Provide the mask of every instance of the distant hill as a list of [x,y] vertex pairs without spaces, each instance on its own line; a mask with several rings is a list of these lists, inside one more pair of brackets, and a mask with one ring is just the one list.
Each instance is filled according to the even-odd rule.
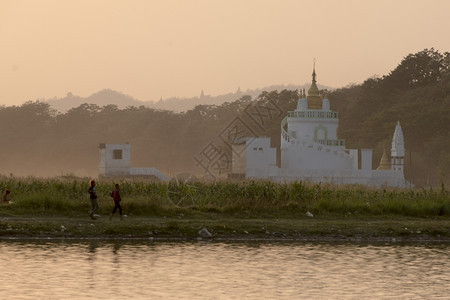
[[75,95],[69,92],[64,98],[56,98],[48,100],[44,100],[53,108],[60,112],[64,113],[70,109],[77,107],[85,103],[91,104],[95,104],[101,107],[111,104],[116,105],[120,108],[124,108],[128,106],[148,106],[149,102],[144,102],[136,99],[132,97],[110,89],[104,89],[85,98]]
[[[201,94],[199,97],[183,98],[174,97],[154,102],[152,101],[142,101],[114,90],[110,89],[105,89],[84,98],[73,94],[69,92],[64,98],[56,98],[45,100],[52,108],[62,113],[86,103],[91,104],[95,104],[101,107],[112,104],[117,106],[120,110],[130,106],[138,107],[143,106],[163,110],[168,110],[176,112],[183,112],[192,109],[198,105],[220,105],[226,102],[233,102],[245,95],[249,95],[253,98],[257,97],[262,91],[285,90],[290,90],[309,89],[310,83],[302,85],[274,85],[259,89],[242,91],[239,88],[236,92],[215,96]],[[332,89],[329,87],[318,85],[320,89]]]

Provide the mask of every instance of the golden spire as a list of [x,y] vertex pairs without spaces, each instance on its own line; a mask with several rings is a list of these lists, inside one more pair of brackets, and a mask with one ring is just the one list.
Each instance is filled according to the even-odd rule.
[[312,78],[313,76],[312,82],[315,83],[316,83],[316,79],[315,66],[315,59],[314,57],[313,65],[313,69]]
[[314,58],[313,72],[312,75],[312,83],[308,91],[307,99],[308,101],[308,109],[322,109],[322,103],[319,90],[316,84],[315,59]]
[[388,158],[386,152],[386,150],[383,146],[383,154],[378,167],[377,170],[391,170],[391,165]]

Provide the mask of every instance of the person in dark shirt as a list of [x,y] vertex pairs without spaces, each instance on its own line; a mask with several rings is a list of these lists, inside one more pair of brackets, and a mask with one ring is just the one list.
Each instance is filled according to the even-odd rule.
[[89,214],[89,215],[91,218],[91,219],[95,220],[94,214],[97,210],[99,207],[97,199],[98,198],[97,195],[95,187],[95,181],[93,180],[90,181],[90,186],[88,190],[90,197],[92,208],[92,209]]
[[119,184],[115,184],[115,188],[112,192],[110,196],[113,198],[114,202],[115,205],[111,214],[110,215],[109,219],[111,220],[117,209],[119,210],[120,218],[122,220],[123,220],[122,213],[122,209],[120,204],[121,200],[121,198],[119,188]]
[[11,201],[8,198],[9,193],[10,195],[10,190],[8,189],[7,188],[2,196],[2,202],[4,203],[8,203]]

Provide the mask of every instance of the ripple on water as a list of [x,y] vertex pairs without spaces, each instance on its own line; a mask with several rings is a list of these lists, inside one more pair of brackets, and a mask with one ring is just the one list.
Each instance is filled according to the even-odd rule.
[[50,243],[7,241],[1,241],[0,246],[0,296],[9,299],[108,299],[114,298],[153,299],[242,299],[355,298],[444,298],[450,294],[450,254],[448,245],[374,245],[287,243],[141,243],[97,242],[76,243],[54,242]]

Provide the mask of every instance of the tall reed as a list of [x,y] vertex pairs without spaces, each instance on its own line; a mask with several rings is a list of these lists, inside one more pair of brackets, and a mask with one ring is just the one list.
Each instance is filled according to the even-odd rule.
[[[112,206],[112,200],[109,196],[115,182],[120,184],[124,211],[138,215],[160,215],[195,212],[214,212],[228,214],[240,214],[260,216],[280,216],[295,217],[308,211],[317,215],[337,214],[352,215],[398,215],[418,217],[448,216],[450,211],[449,193],[445,188],[425,190],[421,189],[375,189],[357,185],[339,186],[295,182],[289,184],[264,181],[245,181],[239,182],[227,181],[217,182],[167,183],[121,180],[116,182],[99,180],[96,186],[102,211]],[[30,177],[26,178],[0,177],[0,188],[3,192],[6,188],[10,190],[13,204],[1,206],[0,213],[21,214],[59,214],[70,215],[76,212],[87,212],[90,208],[89,196],[87,192],[89,185],[89,178],[49,178],[45,179]]]

